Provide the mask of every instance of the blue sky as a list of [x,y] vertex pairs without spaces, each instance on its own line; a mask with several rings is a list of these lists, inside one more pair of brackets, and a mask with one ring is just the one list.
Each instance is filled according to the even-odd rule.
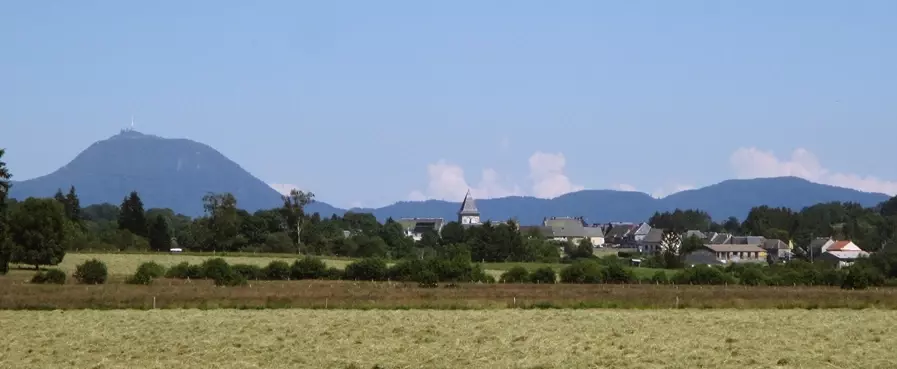
[[91,143],[115,134],[135,117],[138,131],[169,137],[185,137],[211,145],[266,182],[315,191],[319,199],[340,206],[380,206],[399,200],[430,198],[458,199],[470,187],[479,198],[517,194],[550,197],[582,188],[634,189],[659,196],[736,177],[796,175],[820,182],[896,194],[897,120],[897,2],[893,1],[454,1],[255,1],[194,1],[145,2],[97,1],[4,2],[0,9],[0,144],[8,149],[6,160],[18,180],[44,175],[63,165]]

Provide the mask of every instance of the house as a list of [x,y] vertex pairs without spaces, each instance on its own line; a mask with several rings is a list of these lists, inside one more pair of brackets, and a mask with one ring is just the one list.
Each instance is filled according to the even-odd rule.
[[869,253],[865,251],[849,240],[842,241],[836,241],[823,245],[822,252],[819,257],[819,259],[835,263],[839,268],[852,265],[857,259],[869,256]]
[[832,238],[828,237],[815,238],[815,239],[811,241],[807,248],[807,252],[810,254],[811,258],[817,256],[821,254],[830,246],[835,242]]
[[730,236],[728,240],[727,244],[762,244],[767,238],[760,236]]
[[699,249],[685,255],[683,259],[683,263],[688,266],[703,265],[723,265],[726,263],[718,259],[716,253],[710,250],[706,249]]
[[630,239],[630,235],[633,230],[634,225],[630,223],[613,223],[608,225],[607,230],[605,233],[605,238],[606,242],[613,244],[620,245],[626,243]]
[[632,232],[633,237],[633,241],[637,242],[641,242],[648,234],[652,228],[648,223],[643,222],[635,227],[635,228]]
[[706,235],[705,242],[708,244],[729,244],[732,238],[732,235],[727,233],[723,233],[711,232]]
[[791,259],[793,255],[791,249],[791,245],[777,239],[764,239],[760,245],[760,247],[767,251],[768,257],[771,262],[787,261]]
[[652,228],[646,223],[635,224],[631,223],[611,223],[605,238],[607,243],[610,243],[618,245],[629,245],[636,244],[644,239]]
[[[641,241],[637,242],[637,247],[639,252],[648,253],[654,253],[663,251],[663,242],[664,230],[657,228],[652,228],[648,233]],[[669,245],[676,249],[680,246],[678,245]]]
[[593,246],[598,247],[603,247],[605,243],[605,239],[602,228],[598,225],[593,225],[584,227],[585,233],[585,237],[588,237],[592,241]]
[[547,239],[564,242],[571,242],[577,244],[584,239],[588,239],[593,246],[600,246],[604,244],[604,235],[600,226],[588,226],[582,217],[551,217],[543,219],[543,226],[539,228],[543,235]]
[[713,253],[716,259],[724,263],[745,263],[749,262],[758,263],[763,263],[767,262],[767,251],[755,244],[708,244],[703,247]]
[[431,231],[440,234],[445,222],[443,218],[403,218],[396,221],[403,227],[406,236],[413,238],[416,241],[420,241],[424,233]]

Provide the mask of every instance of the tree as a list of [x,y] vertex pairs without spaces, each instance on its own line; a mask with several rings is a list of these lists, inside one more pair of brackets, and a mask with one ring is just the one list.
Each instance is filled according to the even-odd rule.
[[143,203],[136,191],[132,191],[129,195],[123,199],[120,209],[118,220],[119,229],[127,230],[136,235],[146,237],[148,232],[145,212]]
[[32,265],[37,269],[41,265],[55,265],[61,262],[65,254],[63,244],[65,240],[65,226],[66,222],[63,205],[53,199],[46,199],[28,198],[12,212],[9,222],[11,238],[10,262]]
[[703,247],[703,241],[695,235],[691,235],[681,242],[681,245],[678,252],[682,255],[687,255],[687,254],[700,249]]
[[293,189],[288,196],[282,196],[283,204],[282,210],[282,215],[286,223],[291,235],[297,247],[297,254],[301,243],[301,235],[306,215],[304,210],[306,206],[314,202],[314,193],[310,192],[305,192]]
[[8,233],[7,218],[7,210],[6,201],[11,185],[9,180],[13,177],[9,172],[5,164],[2,160],[5,150],[0,147],[0,274],[5,274],[8,268],[9,255],[10,251],[10,242]]
[[71,186],[68,193],[65,197],[65,207],[66,214],[69,220],[76,224],[81,224],[81,212],[80,201],[75,191],[75,187]]
[[681,242],[680,237],[678,233],[672,230],[665,230],[662,236],[661,242],[661,246],[663,251],[671,253],[675,255],[679,255],[681,250]]
[[208,217],[208,225],[211,232],[212,250],[232,250],[240,228],[238,211],[236,198],[231,193],[217,194],[209,193],[203,197],[204,208]]
[[149,230],[149,241],[150,249],[157,251],[166,251],[170,250],[172,237],[169,223],[166,217],[162,215],[156,215]]
[[465,231],[462,225],[457,222],[453,221],[445,224],[442,229],[441,232],[442,241],[446,244],[450,244],[461,243],[465,242],[466,238]]

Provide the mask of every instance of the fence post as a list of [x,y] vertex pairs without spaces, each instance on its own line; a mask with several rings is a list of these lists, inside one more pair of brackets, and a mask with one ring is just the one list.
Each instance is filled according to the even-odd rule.
[[153,309],[156,309],[156,298],[157,297],[153,296]]

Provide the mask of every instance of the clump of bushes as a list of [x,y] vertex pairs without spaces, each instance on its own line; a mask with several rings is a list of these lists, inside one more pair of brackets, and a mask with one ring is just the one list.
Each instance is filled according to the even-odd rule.
[[669,279],[667,274],[665,271],[659,270],[661,271],[657,271],[650,279],[650,282],[656,284],[667,284],[669,283]]
[[105,283],[108,277],[108,270],[106,265],[102,261],[95,259],[91,259],[77,266],[74,275],[75,279],[80,283],[85,284],[101,284]]
[[529,276],[529,280],[531,283],[542,284],[552,284],[556,283],[557,279],[557,273],[552,268],[548,267],[541,267],[532,272]]
[[511,268],[502,274],[500,278],[500,283],[526,283],[530,281],[529,273],[527,269],[521,266],[516,266]]
[[263,280],[267,277],[264,269],[257,265],[247,264],[235,264],[230,268],[236,273],[240,275],[244,278],[248,280]]
[[386,280],[388,269],[385,261],[379,258],[366,258],[361,260],[351,263],[345,268],[345,278],[351,280],[364,280],[377,281]]
[[724,271],[720,268],[703,265],[699,265],[693,267],[687,268],[679,272],[674,276],[673,281],[678,284],[714,285],[733,284],[737,282],[736,278],[732,275]]
[[126,283],[133,284],[150,285],[155,278],[163,277],[166,273],[165,267],[155,262],[145,262],[140,265],[134,275],[130,276],[126,281]]
[[290,280],[291,269],[290,265],[286,261],[276,260],[269,263],[269,265],[264,268],[264,272],[268,280]]
[[200,265],[192,265],[187,262],[183,262],[169,268],[164,277],[170,278],[185,279],[198,279],[203,278],[203,273],[202,269]]
[[58,269],[51,269],[44,271],[40,271],[35,274],[31,280],[31,283],[40,284],[65,284],[66,278],[66,274]]
[[323,261],[317,258],[309,256],[295,261],[290,268],[290,277],[295,280],[310,279],[322,279],[327,277],[328,273],[327,267]]

